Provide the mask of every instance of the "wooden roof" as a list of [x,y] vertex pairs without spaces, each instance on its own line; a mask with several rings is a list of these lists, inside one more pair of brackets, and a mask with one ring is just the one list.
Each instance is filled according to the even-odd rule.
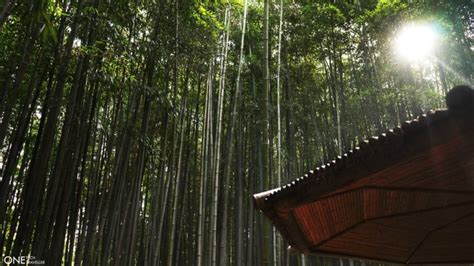
[[447,98],[448,110],[439,110],[425,114],[377,137],[373,137],[347,153],[282,187],[254,195],[255,204],[273,223],[293,249],[309,254],[323,254],[344,257],[352,257],[396,263],[426,264],[431,263],[474,263],[474,90],[465,86],[459,86],[449,92]]

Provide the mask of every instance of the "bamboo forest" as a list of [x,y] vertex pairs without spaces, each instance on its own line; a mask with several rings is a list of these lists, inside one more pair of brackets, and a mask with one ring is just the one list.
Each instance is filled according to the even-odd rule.
[[445,107],[444,100],[448,90],[458,84],[472,85],[474,74],[474,2],[469,0],[172,0],[1,0],[0,8],[0,240],[2,263],[14,264],[27,257],[31,264],[66,265],[377,265],[370,262],[294,253],[269,220],[254,208],[252,194],[283,185],[358,145],[364,139],[383,132],[430,110]]

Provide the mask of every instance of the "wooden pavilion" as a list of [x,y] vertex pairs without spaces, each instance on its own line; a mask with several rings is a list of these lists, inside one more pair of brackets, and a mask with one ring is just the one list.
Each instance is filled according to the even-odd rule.
[[425,114],[377,137],[373,137],[347,153],[282,187],[254,195],[255,206],[267,216],[293,249],[306,254],[320,254],[332,256],[357,258],[403,264],[457,264],[474,262],[474,91],[466,86],[457,86],[447,94],[447,110],[439,110]]

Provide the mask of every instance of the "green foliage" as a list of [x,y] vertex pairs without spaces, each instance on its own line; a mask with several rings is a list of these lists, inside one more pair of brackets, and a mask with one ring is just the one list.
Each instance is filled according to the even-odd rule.
[[[242,58],[241,93],[236,115],[235,135],[230,134],[242,36],[243,1],[61,1],[19,1],[0,30],[0,123],[4,121],[5,114],[11,114],[10,120],[0,126],[5,132],[4,142],[0,144],[1,168],[10,156],[16,160],[11,182],[7,182],[6,221],[0,221],[2,237],[12,249],[19,234],[32,235],[33,241],[22,246],[26,255],[40,249],[38,231],[57,235],[45,238],[44,254],[52,258],[50,250],[59,252],[60,261],[45,264],[75,264],[74,259],[90,265],[165,265],[168,259],[162,252],[177,250],[170,264],[186,265],[197,261],[199,200],[209,203],[213,195],[229,202],[228,235],[246,233],[242,246],[248,245],[243,257],[252,258],[242,265],[260,265],[261,238],[259,216],[245,212],[243,229],[237,227],[234,217],[239,213],[235,198],[248,199],[249,194],[262,190],[263,182],[260,178],[265,126],[261,123],[264,76],[264,2],[249,1],[248,17]],[[472,83],[473,73],[472,1],[405,1],[399,0],[319,1],[284,1],[280,67],[281,135],[284,181],[292,179],[355,145],[363,138],[383,131],[430,109],[444,107],[443,99],[447,89],[458,83]],[[398,31],[405,23],[422,20],[436,25],[440,35],[436,59],[417,64],[400,60],[393,51],[393,41]],[[279,17],[279,1],[270,1],[269,57],[270,64],[269,127],[270,165],[275,166],[278,110],[276,96]],[[220,169],[230,169],[230,180],[220,184],[216,193],[211,185],[215,174],[204,167],[216,154],[217,144],[221,145]],[[17,213],[31,197],[25,190],[32,179],[42,186],[37,200],[42,206]],[[236,242],[228,240],[225,244],[231,265],[237,261]],[[49,204],[59,211],[48,217],[51,226],[41,226]],[[217,117],[219,86],[223,86],[222,117]],[[183,216],[174,223],[170,217],[174,205]],[[20,220],[35,209],[39,216],[26,222]],[[231,142],[238,148],[233,160],[227,153]],[[230,9],[229,31],[225,32],[224,13]],[[59,213],[60,202],[67,202],[67,212]],[[216,143],[218,123],[222,125],[220,143]],[[11,154],[13,142],[20,145],[18,154]],[[176,233],[175,243],[168,243],[171,230]],[[18,224],[35,224],[29,232]],[[201,259],[207,264],[210,260],[206,249]],[[46,149],[41,145],[50,145],[51,153],[37,154]],[[63,235],[56,230],[61,222],[66,230]],[[202,180],[207,189],[206,195],[200,195]],[[55,245],[67,243],[63,249],[49,248]],[[210,239],[206,236],[203,241],[207,250]],[[210,229],[210,222],[205,220],[203,228]],[[76,40],[70,52],[67,44]],[[243,183],[240,191],[236,184],[240,179]],[[229,33],[229,43],[225,43],[224,35]],[[228,198],[221,192],[229,188]],[[287,254],[279,251],[277,255],[281,258]],[[41,176],[31,169],[44,171]],[[29,38],[37,31],[37,38]]]
[[196,4],[195,8],[192,13],[192,17],[194,18],[196,24],[212,31],[215,38],[215,32],[223,29],[223,25],[222,24],[217,18],[214,13],[212,13],[206,9],[204,5],[201,2],[200,4]]

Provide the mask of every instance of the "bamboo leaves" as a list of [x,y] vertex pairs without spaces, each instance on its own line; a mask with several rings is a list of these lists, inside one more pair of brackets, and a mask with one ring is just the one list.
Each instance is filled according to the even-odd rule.
[[[282,265],[328,263],[329,259],[298,257],[288,253],[284,242],[260,214],[255,212],[249,194],[280,185],[357,144],[359,139],[405,120],[423,109],[438,107],[445,91],[455,83],[472,78],[469,68],[469,35],[462,30],[468,21],[469,1],[458,1],[454,6],[443,0],[433,12],[443,17],[441,25],[451,30],[440,40],[455,40],[446,45],[434,67],[409,68],[399,65],[389,52],[393,21],[402,21],[406,15],[430,14],[425,4],[394,1],[370,2],[246,1],[101,1],[24,1],[6,0],[0,8],[0,240],[2,256],[30,255],[45,260],[45,264],[90,265]],[[458,11],[464,14],[459,23],[453,17]]]

